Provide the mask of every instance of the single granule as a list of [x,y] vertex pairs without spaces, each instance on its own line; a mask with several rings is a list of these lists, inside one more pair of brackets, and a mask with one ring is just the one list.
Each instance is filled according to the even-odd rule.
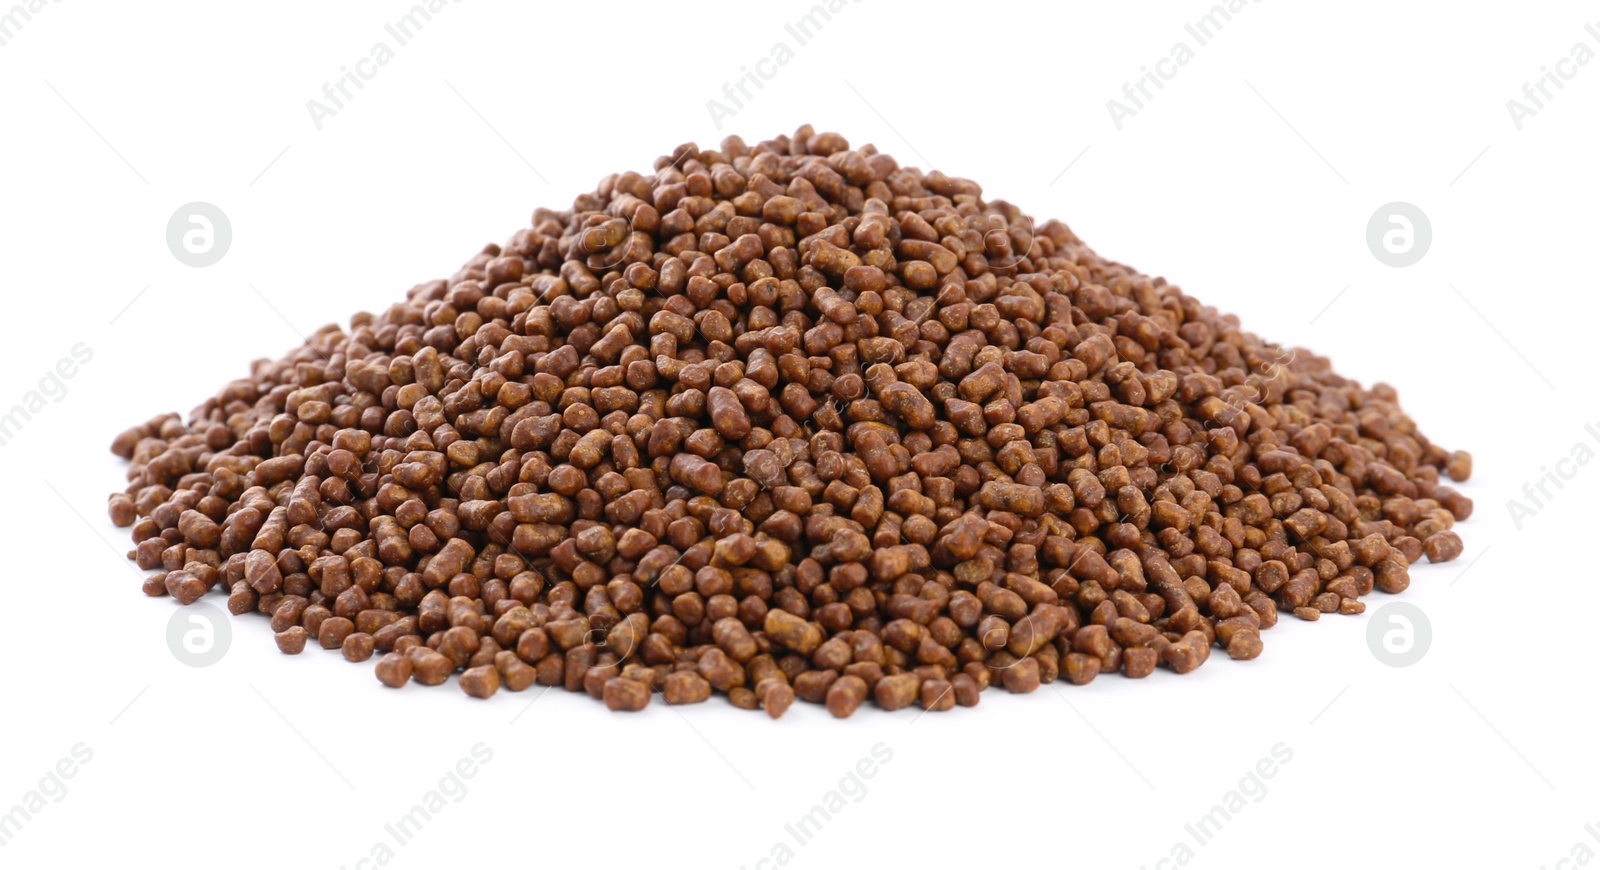
[[354,662],[360,662],[368,660],[375,652],[375,642],[372,635],[358,632],[345,637],[341,645],[341,652],[347,660]]
[[413,668],[411,661],[406,655],[396,652],[390,652],[380,658],[376,670],[379,681],[385,685],[395,689],[404,685],[412,676]]
[[612,677],[603,683],[603,699],[607,707],[614,711],[627,711],[634,712],[644,709],[649,703],[651,692],[649,685],[622,677]]
[[1168,283],[1099,257],[1059,221],[1037,222],[966,180],[900,166],[891,156],[806,127],[752,147],[733,136],[715,150],[682,145],[651,172],[612,174],[564,211],[541,209],[503,245],[488,245],[448,279],[421,283],[388,309],[324,328],[282,360],[261,360],[189,416],[162,415],[117,435],[111,449],[131,462],[127,486],[107,503],[113,523],[131,528],[145,593],[192,603],[216,588],[234,612],[268,615],[281,649],[297,654],[310,638],[356,662],[374,657],[382,685],[438,685],[460,671],[463,692],[481,698],[538,684],[589,693],[615,711],[703,702],[714,692],[778,718],[798,699],[847,717],[870,698],[882,709],[972,707],[992,682],[1023,694],[1045,683],[1196,670],[1220,647],[1231,659],[1254,660],[1283,609],[1305,620],[1364,611],[1363,595],[1404,591],[1414,562],[1456,559],[1472,502],[1442,481],[1467,479],[1472,458],[1434,446],[1401,410],[1393,387],[1356,385],[1312,353],[1272,346]]
[[276,643],[281,652],[292,655],[300,654],[305,648],[308,637],[308,631],[303,627],[296,625],[275,634]]
[[500,688],[501,682],[498,671],[493,664],[472,667],[463,672],[459,680],[460,686],[464,692],[470,696],[478,698],[489,698]]

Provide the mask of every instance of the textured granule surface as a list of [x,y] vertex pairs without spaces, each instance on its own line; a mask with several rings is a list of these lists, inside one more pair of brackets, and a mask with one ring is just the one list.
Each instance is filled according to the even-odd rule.
[[714,692],[777,717],[798,698],[847,717],[869,698],[881,708],[974,706],[991,682],[1021,693],[1046,683],[1197,669],[1215,648],[1238,660],[1263,654],[1262,634],[1286,611],[1303,619],[1363,612],[1366,593],[1404,591],[1414,561],[1455,559],[1463,545],[1451,528],[1473,505],[1445,482],[1470,475],[1470,456],[1431,444],[1382,384],[1366,388],[1335,373],[1324,358],[1271,345],[1169,284],[1098,256],[1060,222],[1036,222],[967,180],[901,166],[889,155],[807,127],[752,147],[730,137],[715,151],[680,145],[647,175],[626,171],[474,256],[452,278],[419,284],[388,310],[324,328],[282,360],[259,362],[184,419],[166,414],[121,433],[112,450],[131,461],[126,490],[110,497],[112,520],[131,529],[147,592],[191,604],[220,589],[234,614],[266,614],[285,654],[314,644],[375,665],[384,686],[456,682],[474,698],[541,684],[587,692],[616,711],[706,701]]

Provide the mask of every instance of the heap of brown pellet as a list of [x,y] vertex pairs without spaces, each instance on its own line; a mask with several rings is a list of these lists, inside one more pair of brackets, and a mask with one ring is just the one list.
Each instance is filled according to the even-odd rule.
[[283,360],[259,362],[189,417],[161,416],[117,436],[112,450],[132,462],[127,490],[109,499],[113,521],[132,530],[147,592],[191,604],[220,586],[233,613],[267,613],[284,652],[300,653],[308,638],[357,662],[375,655],[381,683],[437,685],[459,670],[461,689],[477,698],[538,683],[591,693],[615,710],[704,701],[714,691],[778,717],[796,697],[847,717],[869,696],[882,708],[972,706],[992,680],[1021,693],[1053,680],[1194,670],[1215,648],[1251,660],[1282,609],[1304,619],[1363,612],[1362,595],[1406,589],[1410,562],[1454,559],[1462,544],[1450,529],[1473,505],[1439,478],[1466,479],[1471,459],[1430,444],[1383,384],[1365,390],[1310,353],[1273,347],[1170,285],[1099,257],[1058,221],[1037,225],[1006,202],[984,202],[977,183],[901,166],[890,156],[805,128],[754,147],[730,137],[715,151],[684,145],[656,162],[653,176],[626,171],[472,258],[452,278],[419,285],[389,310],[325,328]]

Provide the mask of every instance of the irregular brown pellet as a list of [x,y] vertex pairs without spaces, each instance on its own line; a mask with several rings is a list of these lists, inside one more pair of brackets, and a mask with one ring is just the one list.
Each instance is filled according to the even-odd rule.
[[1374,566],[1375,582],[1376,587],[1382,591],[1392,594],[1403,592],[1410,585],[1409,567],[1397,559],[1387,559]]
[[674,705],[696,703],[708,700],[712,693],[712,686],[705,678],[696,673],[687,671],[675,671],[666,677],[663,687],[663,699],[668,703]]
[[1062,669],[1068,681],[1075,685],[1084,685],[1090,682],[1100,673],[1104,661],[1103,657],[1088,655],[1077,651],[1066,655],[1062,662]]
[[1209,658],[1211,643],[1202,631],[1192,630],[1183,635],[1181,639],[1165,646],[1160,652],[1161,662],[1177,673],[1182,674],[1187,673],[1199,667]]
[[410,660],[412,668],[412,679],[421,685],[432,686],[444,683],[455,670],[455,666],[449,658],[423,645],[409,650],[406,654]]
[[375,651],[375,642],[372,635],[366,633],[356,632],[345,637],[341,645],[341,651],[346,660],[353,662],[361,662],[370,659]]
[[830,714],[836,718],[846,718],[853,714],[865,700],[869,691],[867,683],[857,676],[846,675],[838,678],[827,688],[825,705]]
[[625,711],[636,712],[644,709],[649,703],[651,692],[649,685],[620,677],[614,677],[604,682],[603,699],[608,709],[615,711]]
[[1037,660],[1031,657],[1027,657],[1016,661],[1008,667],[1003,668],[1000,672],[1002,682],[1007,691],[1014,693],[1027,693],[1038,689],[1041,684],[1040,668]]
[[953,708],[956,703],[955,688],[950,681],[942,679],[930,679],[922,682],[919,688],[919,696],[918,701],[922,708],[929,711],[945,711]]
[[535,668],[522,660],[514,651],[503,650],[496,653],[494,657],[494,666],[498,670],[502,683],[506,689],[515,692],[523,691],[536,683],[537,675]]
[[793,688],[780,677],[770,677],[758,683],[754,688],[761,705],[773,719],[781,718],[796,698]]
[[764,626],[766,634],[776,642],[802,655],[809,655],[822,643],[824,636],[820,628],[781,609],[774,608],[767,612]]
[[1463,542],[1454,532],[1445,531],[1436,533],[1423,540],[1423,548],[1429,562],[1441,562],[1450,561],[1460,556],[1463,550]]
[[1262,650],[1262,643],[1259,633],[1252,629],[1244,629],[1232,635],[1226,646],[1229,657],[1236,660],[1249,660],[1258,657]]
[[346,639],[354,634],[354,623],[349,619],[342,617],[332,617],[323,620],[319,626],[317,635],[320,646],[324,649],[331,649],[342,648]]
[[485,700],[500,689],[501,680],[497,669],[492,665],[483,665],[470,668],[463,672],[459,680],[460,687],[467,695]]
[[712,648],[702,654],[696,665],[698,674],[709,682],[716,689],[725,692],[743,684],[746,676],[743,668],[719,649]]
[[406,654],[391,652],[381,657],[376,667],[377,676],[380,682],[391,688],[398,688],[404,685],[410,679],[413,672],[413,665],[411,660]]
[[280,651],[286,654],[293,655],[300,654],[305,648],[308,638],[307,630],[300,626],[294,626],[275,634],[275,640]]
[[259,600],[259,596],[242,580],[233,586],[228,599],[228,610],[234,615],[241,615],[249,612],[255,608]]
[[181,604],[187,605],[199,600],[209,588],[205,582],[188,570],[175,570],[166,574],[164,583],[165,591]]
[[1123,650],[1122,659],[1123,672],[1125,676],[1132,678],[1139,678],[1146,677],[1152,674],[1160,661],[1160,656],[1156,649],[1137,647],[1131,647]]
[[108,513],[114,525],[124,528],[132,525],[137,518],[137,511],[132,497],[125,493],[117,493],[110,496],[108,502]]
[[885,710],[895,710],[909,705],[917,700],[921,679],[913,672],[884,677],[873,688],[874,701]]
[[965,673],[960,673],[953,676],[950,681],[953,691],[952,693],[956,704],[965,707],[972,707],[979,703],[981,688],[972,677]]

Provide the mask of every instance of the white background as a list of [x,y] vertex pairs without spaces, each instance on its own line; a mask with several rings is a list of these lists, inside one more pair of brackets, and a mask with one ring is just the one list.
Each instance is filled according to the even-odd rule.
[[[1192,867],[1552,867],[1600,841],[1593,729],[1593,505],[1600,469],[1584,468],[1517,530],[1506,503],[1600,427],[1594,379],[1595,134],[1600,62],[1587,65],[1518,131],[1505,104],[1581,41],[1600,51],[1595,4],[1249,3],[1119,131],[1105,104],[1182,40],[1208,4],[851,3],[802,47],[785,30],[806,4],[457,3],[446,7],[319,131],[305,104],[380,41],[408,4],[61,2],[45,6],[0,48],[0,238],[6,343],[0,409],[19,401],[79,341],[94,356],[0,453],[4,468],[6,748],[0,755],[0,813],[82,742],[94,756],[0,851],[3,867],[97,866],[142,855],[164,866],[356,866],[399,818],[481,741],[494,757],[388,866],[426,868],[450,860],[537,866],[755,867],[786,841],[793,866],[1039,866],[1152,868],[1186,842]],[[106,449],[115,433],[160,411],[186,412],[260,356],[277,356],[322,324],[383,307],[527,223],[535,206],[564,207],[608,172],[641,169],[682,141],[760,140],[808,123],[966,178],[1042,217],[1060,217],[1105,255],[1167,277],[1270,339],[1329,355],[1346,376],[1391,382],[1430,438],[1477,458],[1462,560],[1414,569],[1407,594],[1432,623],[1432,647],[1417,666],[1390,669],[1368,652],[1367,616],[1282,621],[1251,664],[1216,656],[1196,674],[1052,686],[936,716],[865,708],[847,722],[800,703],[780,722],[715,703],[615,716],[586,696],[503,693],[483,704],[452,688],[387,690],[333,652],[280,656],[262,617],[233,620],[233,645],[218,665],[193,670],[167,651],[172,601],[145,598],[103,507],[124,468]],[[1369,216],[1396,199],[1416,204],[1432,219],[1433,247],[1409,269],[1379,264],[1364,241]],[[211,268],[182,266],[167,249],[164,228],[178,206],[199,199],[231,217],[233,247]],[[881,742],[893,758],[803,847],[785,832]],[[1293,758],[1204,846],[1185,832],[1281,742]],[[796,54],[718,131],[704,105],[782,39]]]

